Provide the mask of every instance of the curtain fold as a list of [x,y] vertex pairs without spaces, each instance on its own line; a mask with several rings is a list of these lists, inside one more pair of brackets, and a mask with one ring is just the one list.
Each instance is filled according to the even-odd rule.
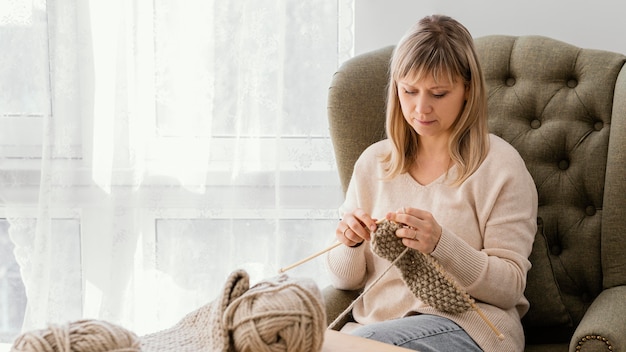
[[[345,34],[350,26],[351,1],[191,0],[183,2],[130,0],[43,0],[22,2],[31,20],[16,25],[0,16],[0,42],[12,41],[18,31],[29,31],[36,43],[27,62],[14,57],[1,60],[15,69],[31,66],[33,90],[26,87],[17,104],[0,111],[0,122],[19,137],[9,143],[0,141],[0,217],[8,222],[7,232],[24,286],[26,303],[22,331],[83,318],[106,319],[142,334],[172,326],[179,318],[214,299],[229,273],[241,268],[249,272],[253,281],[277,275],[278,270],[332,243],[341,196],[326,119],[326,92],[331,77],[340,61],[350,54],[351,38]],[[322,261],[315,261],[294,269],[291,275],[314,277],[320,286],[327,284]],[[0,70],[3,79],[9,77],[10,69]],[[33,123],[23,129],[25,119]],[[25,50],[13,41],[14,48]]]

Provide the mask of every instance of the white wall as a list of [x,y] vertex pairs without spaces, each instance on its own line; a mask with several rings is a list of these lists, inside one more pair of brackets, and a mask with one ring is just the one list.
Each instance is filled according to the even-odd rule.
[[525,35],[534,34],[552,37],[581,47],[614,51],[626,54],[626,3],[621,0],[531,0],[519,1],[497,0],[355,0],[355,55],[395,43],[414,22],[427,15],[438,13],[453,17],[465,25],[474,37],[492,34]]

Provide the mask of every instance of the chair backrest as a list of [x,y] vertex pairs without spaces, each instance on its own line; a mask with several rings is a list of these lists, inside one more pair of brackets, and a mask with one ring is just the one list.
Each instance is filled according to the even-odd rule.
[[[626,284],[626,239],[622,231],[626,226],[626,175],[626,83],[625,55],[610,52],[578,48],[563,42],[540,36],[487,36],[474,40],[488,87],[489,121],[490,131],[511,143],[522,155],[535,182],[539,194],[538,229],[531,259],[533,267],[529,273],[526,294],[532,307],[523,320],[529,342],[567,341],[592,301],[605,288]],[[330,129],[342,186],[346,190],[355,160],[367,146],[384,138],[385,106],[389,62],[393,47],[387,47],[352,58],[343,64],[334,77],[329,91],[328,110]]]

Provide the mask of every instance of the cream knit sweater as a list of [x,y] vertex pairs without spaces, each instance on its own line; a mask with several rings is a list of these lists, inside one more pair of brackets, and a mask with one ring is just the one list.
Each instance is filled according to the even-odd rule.
[[[448,317],[459,325],[486,351],[524,351],[524,337],[520,319],[528,311],[529,305],[524,295],[527,273],[531,266],[528,260],[536,231],[537,195],[535,185],[522,159],[514,148],[498,137],[491,135],[488,156],[476,172],[460,186],[450,185],[455,178],[456,167],[452,167],[447,174],[427,185],[420,185],[409,174],[403,174],[389,181],[380,180],[383,172],[380,156],[391,147],[387,139],[368,147],[357,161],[344,204],[339,208],[342,214],[358,208],[365,209],[374,219],[382,219],[386,213],[406,207],[412,207],[430,211],[443,229],[443,234],[432,256],[436,258],[446,271],[472,296],[488,318],[506,337],[501,341],[473,309],[459,314],[450,314],[439,311],[416,298],[404,283],[398,270],[394,267],[354,306],[353,315],[357,323],[364,324],[397,318],[418,312]],[[340,289],[359,289],[365,287],[382,273],[390,263],[372,253],[368,243],[355,248],[341,246],[328,253],[327,260],[333,285]]]

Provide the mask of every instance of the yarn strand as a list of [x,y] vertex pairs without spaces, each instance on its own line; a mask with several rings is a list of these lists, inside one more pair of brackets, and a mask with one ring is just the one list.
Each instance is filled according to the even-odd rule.
[[348,314],[363,296],[373,288],[401,258],[402,256],[408,252],[409,248],[408,246],[377,278],[368,286],[367,286],[359,296],[353,300],[349,306],[328,326],[328,329],[334,329],[337,324]]
[[[496,335],[502,341],[504,336],[475,303],[469,294],[463,289],[456,282],[434,258],[418,251],[411,256],[408,260],[421,266],[417,272],[411,273],[408,277],[413,282],[406,282],[408,273],[402,271],[400,260],[409,252],[410,248],[403,245],[395,236],[395,230],[401,225],[394,222],[384,220],[377,223],[378,227],[373,233],[374,237],[372,241],[373,252],[382,257],[388,259],[392,258],[391,253],[398,253],[400,246],[405,247],[391,262],[389,266],[355,299],[351,303],[327,328],[334,329],[339,322],[351,311],[361,298],[371,290],[388,272],[392,267],[397,265],[401,270],[403,278],[417,297],[436,308],[449,313],[460,313],[470,309],[474,310]],[[454,299],[440,304],[434,301],[434,297],[431,292],[425,292],[433,289],[433,285],[425,285],[421,280],[429,280],[434,278],[437,286],[445,285],[436,289],[448,296],[453,295]],[[414,266],[405,266],[404,269],[414,269]]]
[[474,300],[439,263],[434,257],[419,251],[413,251],[407,252],[408,247],[402,244],[402,240],[396,237],[395,231],[403,225],[396,222],[384,220],[377,228],[373,235],[371,245],[373,253],[394,263],[399,269],[403,279],[415,296],[424,302],[437,309],[449,313],[462,313],[470,309],[474,310],[496,335],[501,341],[505,337],[484,314],[476,304]]

